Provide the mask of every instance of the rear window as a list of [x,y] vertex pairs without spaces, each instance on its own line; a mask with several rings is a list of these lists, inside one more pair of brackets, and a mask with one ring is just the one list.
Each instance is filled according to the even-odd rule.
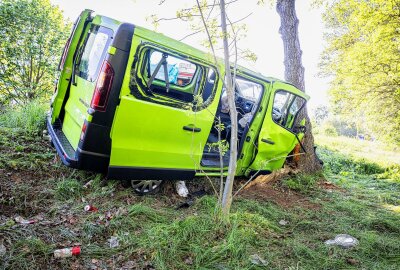
[[102,27],[95,26],[89,33],[84,46],[85,46],[83,51],[79,62],[78,69],[79,77],[92,82],[96,80],[104,58],[109,44],[112,31],[109,29]]

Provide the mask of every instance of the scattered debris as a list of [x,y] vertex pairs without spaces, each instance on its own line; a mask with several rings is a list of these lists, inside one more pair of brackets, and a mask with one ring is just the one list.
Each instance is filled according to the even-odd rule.
[[260,175],[246,185],[243,189],[247,189],[251,187],[256,185],[257,186],[264,185],[269,183],[273,183],[279,180],[287,177],[290,175],[294,175],[298,173],[298,171],[293,169],[289,167],[284,167],[284,168],[272,172],[272,173],[265,175]]
[[86,205],[84,208],[85,211],[88,212],[97,212],[98,210],[98,208],[97,208],[92,205]]
[[2,245],[1,243],[0,248],[0,257],[4,256],[6,253],[6,248],[3,243]]
[[79,255],[81,253],[81,249],[80,246],[73,246],[75,247],[60,249],[58,249],[54,251],[54,257],[57,258],[65,258]]
[[106,211],[105,218],[107,221],[108,221],[112,219],[113,217],[113,216],[109,210],[107,213]]
[[187,200],[179,205],[178,205],[177,209],[188,208],[193,205],[194,201],[195,200],[189,199]]
[[86,189],[87,189],[92,185],[93,181],[93,179],[89,181],[84,185],[82,186]]
[[196,191],[190,194],[189,193],[189,198],[184,202],[178,205],[179,206],[175,209],[188,208],[194,204],[195,199],[203,196],[207,194],[205,190],[203,189]]
[[359,264],[359,261],[353,258],[348,258],[347,257],[346,262],[351,265],[355,265]]
[[186,186],[185,181],[178,181],[175,183],[175,187],[177,192],[179,196],[183,197],[187,197],[189,193],[189,192]]
[[119,241],[117,237],[113,236],[109,239],[108,240],[110,247],[111,248],[115,248],[119,246]]
[[17,222],[17,223],[26,225],[27,224],[32,224],[36,223],[36,220],[27,220],[21,217],[22,216],[18,216],[16,217],[15,218],[15,222]]
[[282,219],[282,220],[279,221],[279,225],[284,226],[288,225],[290,223],[287,221]]
[[192,257],[188,256],[190,257],[188,257],[184,260],[185,264],[189,265],[193,265],[193,261]]
[[326,245],[336,245],[340,246],[344,248],[350,248],[355,246],[358,244],[358,240],[355,238],[347,234],[338,234],[334,239],[330,239],[326,241],[325,242]]
[[265,259],[261,258],[258,254],[254,254],[250,256],[250,259],[253,264],[263,266],[267,266],[268,264],[268,263]]

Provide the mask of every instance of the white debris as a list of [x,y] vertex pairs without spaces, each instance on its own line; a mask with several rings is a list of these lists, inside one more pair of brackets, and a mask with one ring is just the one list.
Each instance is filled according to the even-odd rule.
[[175,187],[177,192],[179,196],[183,197],[187,197],[189,193],[185,183],[185,181],[178,181],[175,183]]
[[110,247],[111,248],[115,248],[119,246],[119,241],[117,237],[113,236],[108,240]]
[[0,256],[4,256],[6,253],[6,248],[3,243],[2,245],[1,243],[0,248]]
[[263,266],[267,266],[268,263],[265,259],[261,258],[258,254],[254,254],[250,256],[250,259],[253,264]]
[[289,222],[285,220],[283,220],[283,219],[279,221],[279,225],[286,226]]
[[326,241],[325,242],[326,245],[336,245],[340,246],[344,248],[350,248],[355,246],[358,244],[358,240],[355,238],[347,234],[338,234],[334,239],[330,239]]

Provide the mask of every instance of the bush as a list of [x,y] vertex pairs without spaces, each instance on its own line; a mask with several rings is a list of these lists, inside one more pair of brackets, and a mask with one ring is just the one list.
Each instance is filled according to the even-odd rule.
[[40,135],[45,126],[46,106],[38,101],[34,101],[26,105],[19,107],[11,107],[6,109],[4,113],[0,114],[0,126],[17,129],[27,134],[32,135]]

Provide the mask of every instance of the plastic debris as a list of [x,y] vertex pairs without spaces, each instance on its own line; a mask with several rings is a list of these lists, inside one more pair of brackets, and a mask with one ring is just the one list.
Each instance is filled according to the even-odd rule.
[[358,240],[355,238],[347,234],[338,234],[334,239],[330,239],[326,241],[325,242],[326,245],[336,245],[340,246],[344,248],[350,248],[355,246],[358,244]]
[[115,248],[119,246],[119,241],[117,237],[113,236],[108,240],[110,247],[111,248]]
[[90,181],[86,183],[83,187],[86,189],[90,187],[93,183],[93,180],[90,180]]
[[177,181],[175,184],[176,190],[179,196],[183,197],[187,197],[189,193],[185,183],[185,181]]
[[258,254],[254,254],[250,256],[250,259],[252,263],[256,265],[267,266],[268,262],[265,259],[261,258]]
[[97,208],[92,205],[86,205],[84,208],[85,211],[88,212],[97,212],[98,210],[98,208]]
[[81,249],[80,246],[75,246],[73,247],[61,249],[58,249],[54,251],[54,257],[57,258],[65,258],[79,255],[81,253]]
[[0,256],[4,256],[6,253],[6,246],[5,248],[4,244],[0,244]]
[[196,198],[199,198],[207,194],[205,190],[203,189],[196,191],[190,194],[188,194],[188,199],[184,202],[179,204],[176,209],[178,210],[179,209],[184,208],[188,208],[193,205]]
[[15,218],[15,222],[19,223],[20,224],[33,224],[37,221],[33,220],[27,220],[21,217],[22,216],[18,216],[16,217]]
[[194,201],[195,200],[189,199],[188,200],[180,204],[177,208],[178,209],[184,208],[188,208],[193,205]]
[[284,226],[288,225],[290,223],[287,221],[282,219],[282,220],[279,221],[279,225]]

